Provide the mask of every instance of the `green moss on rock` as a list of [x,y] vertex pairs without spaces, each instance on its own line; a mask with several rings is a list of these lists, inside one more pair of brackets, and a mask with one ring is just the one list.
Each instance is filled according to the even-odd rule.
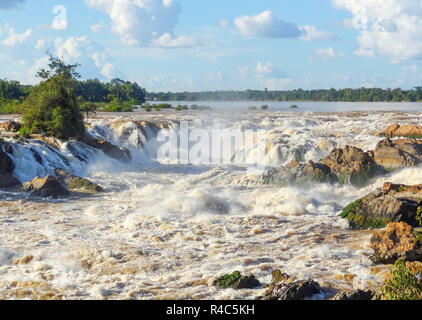
[[68,187],[71,190],[81,189],[83,190],[97,192],[102,192],[103,190],[101,187],[91,182],[87,179],[76,177],[75,177],[69,180]]
[[359,199],[354,202],[348,205],[343,211],[340,215],[341,217],[346,219],[350,222],[350,226],[354,229],[375,229],[384,228],[391,220],[387,218],[382,219],[378,218],[368,218],[363,215],[359,214],[359,209],[363,203],[363,199]]
[[234,289],[251,289],[256,287],[260,285],[260,282],[256,279],[254,275],[244,276],[243,277],[239,271],[236,271],[231,274],[227,274],[217,279],[214,283],[214,285],[221,289],[233,288]]

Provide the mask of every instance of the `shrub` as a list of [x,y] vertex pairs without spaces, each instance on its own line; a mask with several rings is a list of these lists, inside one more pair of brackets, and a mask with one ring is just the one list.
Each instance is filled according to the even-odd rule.
[[388,280],[383,284],[380,294],[378,298],[386,300],[418,300],[422,299],[422,284],[420,280],[411,272],[410,268],[406,267],[405,262],[401,260],[397,260],[395,264],[395,269],[391,271],[392,278]]
[[80,77],[76,70],[79,65],[67,65],[60,59],[50,56],[49,70],[42,69],[38,72],[38,76],[44,80],[38,86],[34,87],[25,102],[27,107],[23,119],[24,126],[22,132],[27,134],[42,133],[61,139],[67,139],[73,137],[79,137],[83,135],[85,131],[82,114],[79,109],[79,103],[74,92],[76,78]]

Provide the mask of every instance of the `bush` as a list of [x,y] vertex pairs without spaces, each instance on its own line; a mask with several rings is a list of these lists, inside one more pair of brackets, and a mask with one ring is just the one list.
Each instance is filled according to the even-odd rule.
[[381,289],[381,292],[378,298],[386,300],[418,300],[422,299],[422,285],[421,281],[412,273],[410,269],[406,267],[405,262],[401,260],[397,260],[395,264],[395,269],[391,273],[393,277],[385,282]]
[[22,133],[28,134],[43,133],[61,139],[76,138],[82,136],[85,131],[82,114],[79,109],[79,103],[74,92],[75,80],[79,75],[75,70],[79,65],[66,65],[62,60],[50,56],[49,70],[42,69],[38,74],[43,80],[38,86],[34,87],[25,102],[27,108],[23,118],[24,125],[22,129]]
[[20,114],[24,112],[24,108],[25,106],[21,101],[17,100],[9,100],[4,99],[0,100],[0,114]]
[[107,112],[133,112],[135,108],[131,103],[126,102],[122,102],[118,100],[115,99],[107,105],[106,105],[100,109],[100,111]]

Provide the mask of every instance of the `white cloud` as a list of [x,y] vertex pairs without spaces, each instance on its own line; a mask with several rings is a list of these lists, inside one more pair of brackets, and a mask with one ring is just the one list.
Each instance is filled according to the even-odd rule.
[[374,57],[378,55],[382,55],[388,57],[392,63],[397,63],[412,60],[422,60],[422,4],[420,0],[333,0],[332,3],[336,8],[347,10],[352,14],[353,18],[345,20],[343,24],[359,31],[358,42],[360,47],[355,52],[356,55],[368,57]]
[[112,32],[119,36],[122,42],[127,45],[140,46],[144,46],[155,45],[172,48],[179,45],[185,47],[189,41],[189,46],[193,43],[192,38],[186,36],[174,37],[174,29],[178,21],[178,17],[181,11],[180,5],[170,0],[85,0],[86,4],[93,9],[105,12],[111,18],[111,26]]
[[93,74],[99,71],[101,75],[108,79],[111,79],[117,76],[115,67],[111,62],[110,57],[105,53],[103,48],[98,44],[90,40],[86,37],[71,37],[65,40],[60,39],[60,38],[55,41],[55,49],[57,56],[61,58],[68,63],[81,63],[81,73]]
[[32,35],[32,29],[27,29],[24,33],[18,34],[20,33],[16,33],[15,29],[8,24],[7,24],[0,30],[0,34],[7,33],[7,37],[3,40],[0,41],[0,45],[1,44],[8,47],[13,47],[18,45],[24,43],[30,39]]
[[228,21],[224,19],[220,19],[219,22],[219,24],[221,28],[225,28],[227,27],[229,23]]
[[330,40],[335,39],[335,35],[333,33],[317,30],[316,26],[312,26],[304,25],[305,26],[300,26],[299,29],[302,33],[302,36],[299,37],[299,39],[304,41],[321,40]]
[[286,73],[279,69],[273,66],[272,62],[261,63],[263,62],[258,62],[255,67],[246,66],[238,68],[238,72],[241,79],[253,78],[257,81],[262,85],[270,90],[280,90],[286,87],[286,85],[291,84],[292,80]]
[[302,34],[298,27],[294,24],[285,22],[277,18],[272,11],[266,10],[259,14],[254,16],[248,16],[246,15],[236,18],[234,22],[237,29],[241,35],[251,37],[279,38],[299,38]]
[[175,38],[169,33],[165,33],[167,34],[164,34],[160,37],[152,41],[154,42],[152,43],[159,47],[168,48],[188,48],[193,47],[197,44],[195,39],[191,37],[187,36],[182,36]]
[[26,1],[24,0],[1,0],[0,3],[0,9],[6,9],[17,8]]
[[321,61],[325,62],[331,59],[334,59],[344,57],[344,54],[341,52],[335,52],[335,51],[332,47],[325,49],[318,49],[315,51],[316,55],[315,57],[310,57],[309,60],[310,62],[317,61]]
[[103,21],[99,21],[101,22],[95,25],[91,25],[90,27],[91,31],[96,33],[102,31],[106,26],[104,22]]

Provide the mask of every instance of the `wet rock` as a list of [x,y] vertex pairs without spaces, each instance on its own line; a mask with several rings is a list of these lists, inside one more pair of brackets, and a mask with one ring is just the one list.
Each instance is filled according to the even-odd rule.
[[409,167],[415,166],[422,162],[422,141],[420,140],[405,139],[395,140],[385,139],[379,143],[374,152],[374,159],[377,164],[388,170],[392,170],[400,168]]
[[382,228],[391,222],[405,222],[413,226],[417,226],[416,216],[418,209],[421,205],[422,193],[422,185],[416,186],[395,185],[391,183],[386,183],[383,187],[378,189],[362,198],[357,200],[346,207],[341,214],[342,217],[348,219],[352,228],[357,229],[373,229]]
[[13,176],[13,172],[15,167],[13,161],[7,153],[7,151],[11,152],[10,146],[9,144],[0,142],[0,188],[14,188],[20,186],[20,182],[17,178]]
[[284,167],[282,167],[278,170],[274,170],[270,171],[262,178],[264,184],[274,184],[283,186],[294,185],[306,186],[312,183],[333,183],[337,181],[336,176],[332,174],[329,167],[323,164],[310,161],[306,164],[301,164],[296,161],[293,161]]
[[260,285],[260,282],[256,279],[254,275],[244,276],[243,277],[239,271],[236,271],[231,274],[228,274],[221,277],[214,281],[213,285],[216,286],[221,289],[233,288],[234,289],[252,289]]
[[320,285],[316,282],[312,280],[303,280],[299,281],[285,273],[283,273],[279,270],[276,270],[272,272],[273,279],[271,284],[268,288],[264,296],[264,300],[303,300],[317,294],[321,293]]
[[283,283],[273,286],[266,292],[264,300],[303,300],[306,298],[310,298],[314,295],[321,293],[321,289],[319,284],[312,280],[302,280],[287,284]]
[[106,155],[119,161],[125,163],[127,163],[131,162],[132,158],[130,151],[126,149],[116,146],[105,140],[97,139],[87,136],[86,136],[81,139],[81,141],[90,146],[94,148],[102,150]]
[[365,185],[370,179],[378,175],[385,174],[385,170],[376,164],[371,152],[365,152],[358,148],[347,146],[342,149],[334,149],[328,156],[317,163],[310,161],[306,164],[301,164],[294,160],[288,165],[277,170],[272,170],[263,176],[263,184],[276,184],[284,186],[292,184],[306,185],[312,182],[323,183],[333,183],[337,182],[342,184],[351,182],[350,183],[357,186]]
[[364,185],[372,178],[377,175],[383,174],[386,172],[376,164],[371,153],[367,152],[355,147],[347,146],[342,149],[334,149],[328,156],[321,160],[321,163],[329,167],[331,172],[337,176],[339,183],[345,183],[349,181],[352,185],[360,186]]
[[63,187],[59,181],[54,177],[49,175],[44,178],[36,177],[33,181],[24,183],[23,188],[26,191],[31,193],[31,195],[43,197],[51,197],[55,198],[60,197],[67,196],[69,195],[69,191]]
[[380,134],[383,135],[387,137],[403,137],[419,139],[422,138],[422,127],[417,125],[412,124],[400,126],[399,124],[395,123],[387,128],[384,132]]
[[9,132],[18,132],[21,128],[21,124],[17,122],[13,121],[9,121],[1,123],[0,124],[0,130],[1,130]]
[[397,259],[401,258],[407,261],[422,261],[422,244],[420,241],[420,237],[411,226],[403,222],[398,223],[389,223],[386,230],[375,233],[370,240],[370,245],[374,252],[373,256],[371,256],[371,260],[375,263],[389,264],[393,264]]
[[374,295],[376,293],[370,290],[362,290],[358,289],[353,291],[343,292],[339,293],[329,300],[355,301],[363,301],[372,300],[372,299]]
[[103,188],[93,183],[89,180],[72,174],[64,170],[58,169],[56,169],[55,172],[57,177],[59,181],[60,182],[70,190],[84,190],[94,192],[102,192]]

